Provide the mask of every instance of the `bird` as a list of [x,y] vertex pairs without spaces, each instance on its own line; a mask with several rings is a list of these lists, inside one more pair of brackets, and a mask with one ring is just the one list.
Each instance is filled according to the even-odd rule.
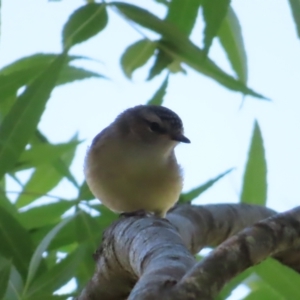
[[183,187],[183,170],[177,162],[174,149],[179,143],[190,143],[189,139],[184,135],[183,124],[179,116],[171,110],[163,106],[147,105],[139,105],[128,109],[119,114],[113,123],[96,135],[87,151],[84,166],[84,173],[88,186],[95,197],[99,199],[104,206],[117,213],[133,213],[137,211],[144,211],[159,217],[165,217],[167,212],[178,200]]

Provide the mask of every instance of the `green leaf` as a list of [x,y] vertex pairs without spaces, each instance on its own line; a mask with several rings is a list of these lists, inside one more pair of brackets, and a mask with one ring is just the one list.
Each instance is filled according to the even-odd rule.
[[70,66],[66,66],[63,68],[59,78],[58,77],[57,85],[69,83],[79,80],[82,80],[92,78],[102,78],[107,79],[107,77],[98,73],[87,70],[77,67],[69,65]]
[[[45,70],[56,59],[58,55],[54,54],[34,54],[36,55],[29,56],[16,61],[0,70],[0,105],[2,115],[5,115],[15,101],[17,92],[18,89],[29,84]],[[87,59],[86,57],[76,56],[67,56],[61,72],[56,82],[56,85],[64,84],[75,81],[93,77],[100,78],[106,78],[106,77],[98,73],[75,67],[67,64],[76,59]]]
[[230,173],[233,169],[230,169],[223,173],[222,173],[213,179],[210,180],[196,188],[186,193],[180,195],[179,202],[179,203],[183,203],[190,202],[212,186],[214,184],[226,175]]
[[48,249],[48,247],[51,242],[61,229],[73,219],[75,215],[72,215],[74,216],[65,219],[53,228],[42,240],[39,245],[36,249],[31,259],[29,267],[28,273],[24,290],[24,294],[26,294],[26,292],[35,276],[39,266],[43,258],[42,256],[44,252]]
[[168,81],[169,75],[167,75],[167,76],[160,87],[153,96],[147,103],[147,105],[162,105],[164,96],[165,96],[167,87],[168,85]]
[[[76,230],[75,223],[74,219],[73,219],[55,236],[48,248],[48,251],[57,250],[57,249],[61,250],[62,247],[73,245],[77,243]],[[31,236],[32,236],[32,240],[37,244],[41,241],[48,232],[52,230],[53,226],[54,225],[46,225],[46,226],[39,228],[36,230],[32,231]]]
[[21,192],[19,197],[17,198],[16,205],[19,209],[31,203],[37,199],[45,195],[57,185],[63,177],[51,166],[41,166],[37,168],[33,173]]
[[153,65],[150,70],[147,80],[151,80],[152,79],[156,76],[160,74],[167,66],[171,64],[173,60],[170,56],[160,49],[158,49],[155,59],[155,61]]
[[230,0],[203,0],[202,6],[203,8],[203,15],[206,25],[205,24],[204,35],[204,50],[207,54],[212,43],[213,39],[217,34],[222,23],[227,13],[228,8],[230,3]]
[[156,2],[164,5],[167,7],[168,7],[170,3],[169,0],[155,0]]
[[65,48],[67,49],[74,45],[82,42],[94,36],[102,30],[104,29],[108,21],[108,17],[105,4],[94,3],[90,3],[81,7],[74,12],[70,17],[63,29],[63,43]]
[[6,290],[7,290],[7,286],[8,286],[11,269],[11,262],[7,261],[5,264],[1,264],[0,267],[0,299],[2,299],[4,295]]
[[[67,165],[62,159],[58,159],[54,161],[53,161],[52,165],[55,169],[62,177],[66,177],[76,188],[79,188],[79,185],[76,180],[73,174],[70,172],[69,165]],[[75,153],[75,149],[74,152],[72,153]],[[74,154],[73,155],[74,157]]]
[[100,227],[96,219],[82,210],[79,210],[79,211],[76,217],[76,232],[78,244],[81,244],[82,242],[89,241],[90,244],[94,246],[95,250],[97,248],[99,240],[97,240],[97,237],[99,237],[101,233],[100,231]]
[[[75,153],[75,147],[73,152],[72,150],[68,153],[63,154],[62,157],[52,162],[53,167],[62,177],[66,177],[76,188],[80,188],[75,178],[69,169],[70,163],[71,163]],[[41,132],[37,130],[36,133],[30,141],[30,144],[33,145],[44,143],[50,143],[47,139]],[[78,134],[76,133],[70,140],[70,142],[74,142],[81,143],[78,139]]]
[[[18,60],[6,66],[0,70],[0,98],[1,104],[5,101],[11,102],[15,100],[16,93],[19,88],[28,84],[40,75],[45,69],[49,67],[52,62],[59,56],[55,54],[36,54]],[[66,58],[64,67],[68,67],[69,62],[75,59],[82,58],[79,56],[68,56]]]
[[186,43],[189,41],[186,37],[182,32],[178,30],[178,28],[168,21],[164,21],[160,19],[153,14],[148,11],[137,6],[125,3],[119,2],[112,2],[109,4],[114,6],[123,14],[128,18],[138,24],[162,35],[165,39],[176,42],[177,41],[181,41]]
[[[56,236],[52,241],[48,248],[49,251],[59,249],[60,251],[62,247],[67,247],[73,245],[82,244],[82,242],[89,241],[93,240],[93,243],[100,242],[101,235],[103,231],[111,224],[112,220],[117,219],[117,215],[109,211],[106,213],[101,213],[101,217],[96,217],[94,218],[90,216],[83,220],[84,217],[76,215]],[[48,231],[52,229],[53,225],[49,226],[51,225],[40,228],[32,233],[32,239],[36,242],[40,241],[47,233]],[[77,227],[82,226],[81,229]],[[92,205],[91,208],[95,208]]]
[[33,245],[30,237],[28,233],[15,218],[10,215],[6,210],[0,207],[0,238],[1,242],[0,253],[2,255],[6,258],[11,260],[18,270],[23,277],[25,278],[29,265],[30,258],[33,252]]
[[68,167],[71,163],[73,159],[75,153],[75,149],[73,148],[61,156],[61,158],[53,162],[52,165],[42,165],[36,168],[36,169],[32,174],[30,178],[24,187],[21,194],[16,201],[16,206],[20,208],[31,203],[35,200],[41,197],[47,193],[55,187],[65,175],[59,168],[64,168]]
[[10,274],[9,282],[4,298],[4,300],[18,300],[22,299],[23,282],[22,279],[20,275],[14,266],[12,266]]
[[300,39],[300,1],[298,0],[289,0],[289,2],[291,9],[294,20],[295,23],[298,36]]
[[25,228],[30,229],[39,228],[51,224],[55,224],[61,220],[61,216],[69,209],[77,203],[77,201],[60,200],[60,201],[53,203],[43,205],[34,207],[26,211],[19,214],[19,219]]
[[81,186],[79,191],[78,200],[90,200],[95,199],[95,197],[90,190],[86,182],[87,181],[84,181]]
[[[4,96],[6,95],[0,94],[0,124],[2,123],[5,117],[10,110],[12,106],[15,102],[17,98],[16,93],[18,92],[16,92],[12,95],[10,95],[2,101],[2,96],[6,97]],[[1,86],[0,88],[1,90]]]
[[300,299],[300,292],[299,288],[300,282],[300,275],[290,268],[284,265],[273,259],[269,258],[258,265],[254,267],[254,271],[262,278],[264,282],[268,283],[271,288],[275,291],[281,295],[283,299]]
[[189,36],[194,26],[198,13],[199,7],[202,1],[203,0],[172,0],[169,5],[168,13],[165,19],[166,20],[171,23],[175,25],[179,30],[187,36]]
[[231,295],[232,291],[236,288],[247,278],[252,274],[253,274],[253,270],[251,268],[246,270],[234,278],[229,282],[225,285],[219,294],[214,300],[217,300],[226,299]]
[[[42,300],[40,299],[47,300],[59,300],[74,299],[74,293],[64,294],[60,295],[54,294],[56,295],[49,295],[48,293],[46,294],[39,294],[39,295],[24,299],[25,300]],[[49,0],[49,2],[52,1],[60,1],[58,0]]]
[[128,78],[131,78],[133,72],[138,68],[144,65],[154,53],[154,52],[156,48],[156,43],[148,40],[147,39],[143,39],[143,40],[138,41],[133,44],[126,49],[121,58],[121,65],[123,70],[125,74]]
[[142,26],[145,27],[162,35],[163,39],[157,42],[157,47],[161,49],[169,55],[174,60],[182,61],[194,69],[203,74],[212,78],[229,89],[251,95],[258,98],[265,99],[265,97],[248,88],[245,84],[229,75],[220,69],[215,63],[205,56],[205,52],[195,45],[173,25],[167,21],[163,21],[149,12],[136,6],[124,3],[117,2],[113,2],[109,4],[114,6],[123,14],[128,18]]
[[28,77],[28,72],[23,70],[24,71],[19,71],[12,74],[6,75],[4,75],[0,73],[0,101],[2,106],[6,99],[11,101],[16,99],[14,98],[16,97],[12,97],[16,95],[18,89],[28,83],[29,75]]
[[75,150],[80,141],[71,141],[71,142],[59,144],[51,144],[45,143],[32,146],[32,148],[24,151],[21,155],[19,160],[17,164],[17,169],[24,169],[28,168],[37,167],[41,165],[47,164],[56,160],[66,153]]
[[[75,272],[76,281],[77,285],[77,290],[81,291],[86,285],[89,279],[92,277],[95,270],[95,261],[93,258],[92,254],[95,252],[96,248],[94,247],[94,243],[92,244],[88,242],[84,242],[86,243],[80,244],[80,247],[84,247],[85,249],[84,257],[81,259],[80,264],[77,268]],[[100,240],[96,241],[100,243]]]
[[[113,220],[115,220],[119,217],[108,210],[108,214],[104,214],[100,216],[94,217],[94,218],[90,216],[83,220],[87,216],[81,216],[81,219],[77,216],[66,225],[56,236],[52,241],[48,248],[48,251],[56,250],[63,251],[68,251],[78,245],[82,245],[88,243],[89,247],[93,250],[89,252],[90,257],[99,245],[103,231],[111,224]],[[39,241],[52,226],[45,226],[45,228],[42,228],[33,233],[33,240]]]
[[109,226],[110,226],[112,222],[118,219],[118,215],[110,210],[106,207],[103,205],[99,203],[100,204],[96,204],[90,205],[90,207],[100,212],[101,216],[97,219],[99,223],[99,229],[100,227],[103,231],[104,230]]
[[14,204],[8,199],[6,195],[6,191],[5,191],[1,189],[0,192],[0,207],[2,207],[11,215],[15,218],[18,219],[19,214]]
[[241,202],[250,204],[265,205],[267,197],[267,167],[265,158],[265,154],[262,136],[259,125],[256,120],[254,127],[251,143],[248,156],[248,160],[247,162],[243,180],[243,186],[241,196]]
[[243,300],[283,300],[284,298],[273,290],[271,286],[262,283],[258,289],[251,291],[250,294],[243,298]]
[[[3,75],[7,75],[16,74],[20,71],[24,71],[25,70],[27,71],[32,70],[32,76],[30,77],[35,77],[52,63],[58,56],[57,54],[47,53],[40,53],[32,55],[31,55],[17,60],[10,64],[4,67],[0,70],[0,74]],[[78,59],[82,59],[87,58],[82,56],[69,55],[67,56],[66,57],[65,62],[68,63],[74,60]],[[37,73],[35,76],[33,74],[34,72]],[[25,75],[24,78],[25,80]]]
[[6,172],[9,172],[14,166],[19,158],[30,138],[33,134],[38,124],[52,90],[54,87],[60,71],[65,61],[65,53],[56,58],[47,69],[28,86],[23,94],[19,96],[17,100],[3,121],[0,128],[0,178],[2,178]]
[[218,33],[218,37],[222,46],[224,49],[230,62],[233,69],[239,78],[243,83],[247,82],[248,73],[247,62],[247,58],[240,25],[239,21],[233,9],[229,7],[227,14],[222,24]]
[[[85,246],[80,245],[75,252],[71,253],[64,259],[59,263],[45,273],[41,275],[32,283],[31,287],[27,290],[26,297],[31,300],[34,296],[38,299],[44,299],[44,295],[51,295],[54,291],[58,289],[68,282],[74,275],[82,261],[85,255],[86,250]],[[40,298],[37,297],[40,296]]]

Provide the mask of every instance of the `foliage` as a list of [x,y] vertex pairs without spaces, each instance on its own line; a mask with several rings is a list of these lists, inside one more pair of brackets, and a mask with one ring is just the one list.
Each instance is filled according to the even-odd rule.
[[[102,231],[117,217],[100,204],[96,203],[85,182],[80,184],[76,181],[69,168],[75,154],[76,147],[80,142],[77,136],[62,144],[53,144],[38,130],[38,125],[52,91],[59,85],[89,78],[104,78],[102,74],[75,67],[70,64],[73,60],[83,60],[87,58],[69,55],[69,50],[75,45],[86,41],[103,30],[109,24],[107,11],[112,10],[117,11],[120,17],[140,27],[141,32],[145,28],[158,34],[159,38],[155,40],[149,39],[145,33],[140,40],[126,48],[120,62],[125,75],[130,78],[134,71],[147,63],[153,57],[153,64],[149,70],[149,81],[166,69],[169,73],[149,103],[161,106],[168,84],[168,79],[173,73],[182,72],[188,67],[214,80],[228,89],[261,99],[266,97],[247,86],[247,58],[239,21],[229,1],[221,1],[220,7],[216,10],[216,1],[200,0],[173,0],[159,2],[166,7],[166,19],[161,19],[141,7],[126,3],[114,2],[100,4],[89,1],[72,14],[62,30],[63,52],[56,54],[37,54],[22,58],[0,70],[0,188],[0,298],[9,300],[18,299],[61,299],[52,294],[74,277],[78,286],[74,294],[81,290],[94,272],[94,264],[92,254],[101,238]],[[279,299],[292,297],[297,298],[299,292],[290,286],[289,279],[299,281],[299,277],[272,261],[267,261],[264,268],[252,269],[225,288],[219,298],[225,299],[236,286],[243,283],[253,290],[256,299],[266,299],[263,295],[276,295]],[[261,132],[258,123],[255,123],[243,183],[241,198],[243,202],[265,205],[267,189],[266,180],[267,169]],[[64,179],[68,179],[77,190],[77,197],[71,200],[59,199],[44,205],[38,205],[38,200],[59,184]],[[228,74],[219,67],[208,56],[210,46],[215,38],[219,39],[235,74]],[[10,177],[17,182],[17,173],[22,170],[33,170],[16,201],[12,203],[6,190],[6,179]],[[203,35],[204,45],[203,50],[188,38],[202,10],[205,23]],[[180,197],[180,201],[190,201],[194,199],[232,170],[228,170]],[[299,0],[289,0],[299,34]],[[281,274],[285,283],[279,286],[274,283],[274,273]],[[253,274],[257,274],[254,281]],[[61,298],[67,298],[70,294]]]

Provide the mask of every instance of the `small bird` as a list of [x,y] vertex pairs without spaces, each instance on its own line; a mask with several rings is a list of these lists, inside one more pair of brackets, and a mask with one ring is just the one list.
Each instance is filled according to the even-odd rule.
[[177,202],[183,186],[183,180],[181,168],[178,164],[175,156],[174,149],[179,142],[190,143],[189,139],[183,135],[183,125],[179,116],[166,107],[150,105],[140,105],[128,109],[121,113],[112,124],[107,127],[95,137],[86,155],[84,170],[87,183],[92,193],[107,207],[116,213],[130,213],[141,210],[152,213],[163,218],[167,211]]

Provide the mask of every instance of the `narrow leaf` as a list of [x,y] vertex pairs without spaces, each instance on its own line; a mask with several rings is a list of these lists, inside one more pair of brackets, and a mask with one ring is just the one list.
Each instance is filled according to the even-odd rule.
[[106,5],[97,3],[90,3],[81,7],[74,12],[70,17],[63,29],[63,43],[65,48],[68,48],[84,41],[92,37],[105,28],[108,21],[108,17],[106,9]]
[[185,63],[199,72],[212,78],[229,89],[251,95],[258,98],[265,99],[265,97],[257,93],[246,86],[241,81],[237,80],[220,69],[215,63],[205,56],[205,52],[200,49],[178,30],[175,26],[168,22],[164,21],[147,11],[136,6],[124,3],[117,2],[113,2],[109,5],[114,5],[118,10],[128,18],[142,26],[145,27],[162,35],[163,39],[157,42],[157,47],[161,49],[174,59]]
[[[37,74],[41,72],[46,68],[56,59],[57,59],[58,54],[46,53],[39,53],[33,55],[27,56],[17,60],[12,63],[8,65],[3,67],[0,71],[1,76],[2,75],[6,75],[15,74],[20,71],[24,71],[35,70]],[[68,63],[74,60],[78,59],[82,59],[87,58],[82,56],[69,55],[67,56],[66,57],[65,62]]]
[[155,61],[153,65],[150,70],[147,80],[151,80],[152,79],[156,76],[160,74],[167,66],[171,64],[173,60],[170,56],[160,49],[158,49],[155,59]]
[[143,39],[133,44],[127,48],[121,58],[121,65],[123,70],[125,74],[128,78],[131,78],[133,72],[138,68],[144,65],[154,53],[154,52],[156,48],[156,43],[145,39]]
[[[65,175],[59,168],[69,167],[72,161],[75,154],[75,147],[61,156],[61,158],[53,162],[52,166],[46,165],[42,165],[36,168],[36,169],[32,174],[30,178],[25,185],[20,196],[16,199],[16,204],[19,208],[27,205],[47,193],[55,187]],[[70,140],[74,142],[74,139]]]
[[74,82],[74,81],[87,79],[92,78],[102,78],[107,79],[107,77],[98,73],[94,72],[81,68],[69,65],[68,65],[63,68],[61,73],[58,79],[57,84],[58,85]]
[[300,1],[298,0],[289,0],[289,2],[292,12],[293,18],[295,23],[298,36],[300,39]]
[[227,13],[228,8],[230,3],[230,0],[203,0],[202,6],[203,8],[203,15],[206,25],[205,23],[204,36],[204,50],[207,54],[212,43],[213,39],[217,34],[222,23]]
[[79,185],[76,180],[74,176],[71,172],[67,163],[62,160],[63,159],[57,159],[59,160],[55,160],[52,165],[55,169],[62,177],[66,177],[76,188],[79,188]]
[[128,18],[133,21],[142,26],[160,34],[166,39],[170,41],[175,41],[173,42],[180,41],[185,43],[183,44],[188,44],[188,40],[184,34],[175,26],[171,23],[167,21],[163,21],[153,14],[148,11],[137,6],[125,3],[119,2],[111,2],[110,4],[114,6],[123,14]]
[[198,10],[202,0],[172,0],[169,5],[168,13],[165,20],[173,24],[183,33],[187,36],[189,36],[193,28],[198,14]]
[[168,85],[168,80],[169,76],[167,76],[160,87],[153,96],[147,103],[149,105],[162,105],[164,96],[165,96],[167,87]]
[[299,274],[295,272],[295,271],[288,267],[283,265],[274,259],[269,258],[258,265],[254,267],[255,272],[267,283],[278,293],[282,296],[282,299],[300,299],[300,292],[299,288],[300,282],[300,278]]
[[155,0],[156,2],[164,5],[167,7],[168,7],[170,3],[169,0]]
[[233,9],[229,7],[227,14],[222,24],[218,33],[218,37],[222,46],[224,49],[230,62],[233,69],[239,78],[243,83],[247,82],[248,71],[247,66],[247,59],[244,42],[243,40],[240,23]]
[[30,237],[28,233],[21,224],[4,209],[0,206],[0,238],[1,242],[0,253],[2,255],[6,258],[12,260],[12,262],[16,267],[24,279],[29,266],[30,258],[32,254],[33,250],[33,245]]
[[[81,263],[86,251],[86,247],[80,245],[75,252],[70,254],[63,260],[48,271],[40,276],[34,281],[26,294],[27,299],[32,299],[35,297],[38,299],[44,299],[43,295],[51,295],[54,291],[58,289],[68,282],[74,275],[78,268]],[[37,297],[40,296],[40,298]]]
[[86,286],[87,280],[88,279],[92,277],[95,269],[95,262],[91,254],[95,252],[94,244],[95,243],[91,244],[88,242],[84,242],[86,243],[80,244],[80,247],[84,247],[85,250],[84,257],[81,259],[80,264],[77,268],[75,272],[75,274],[77,285],[78,290],[80,291]]
[[9,278],[11,270],[11,263],[9,262],[5,263],[7,264],[2,264],[0,267],[0,299],[2,299],[4,295],[7,288],[9,282]]
[[99,223],[99,228],[101,228],[101,230],[105,230],[108,226],[110,226],[113,221],[117,220],[118,216],[113,212],[103,205],[99,203],[100,204],[95,204],[89,206],[94,209],[95,209],[100,212],[101,216],[101,217],[97,219]]
[[[57,58],[58,55],[54,54],[36,54],[31,56],[25,57],[14,62],[6,66],[0,70],[0,88],[1,100],[5,99],[2,94],[8,91],[15,92],[19,88],[29,83],[34,79]],[[79,59],[89,59],[81,56],[67,55],[65,61],[65,63],[59,76],[56,84],[64,84],[75,80],[79,80],[92,77],[104,77],[103,75],[90,71],[69,65],[73,61]]]
[[210,180],[196,188],[186,193],[180,195],[179,202],[180,203],[190,202],[212,186],[214,184],[226,175],[230,173],[233,169],[230,169],[225,172]]
[[236,288],[241,284],[243,283],[243,281],[253,273],[253,270],[251,268],[246,270],[245,271],[238,275],[225,285],[215,300],[219,300],[228,299],[232,292]]
[[97,241],[96,237],[100,235],[100,227],[96,219],[82,210],[80,210],[77,215],[76,218],[76,230],[77,240],[80,245],[82,242],[89,241],[89,243],[93,245],[96,250],[97,246]]
[[62,54],[37,78],[28,86],[23,94],[19,96],[16,102],[3,121],[0,128],[0,178],[2,178],[5,173],[10,171],[16,163],[18,159],[36,128],[38,124],[52,90],[54,87],[60,71],[64,63],[65,58],[65,54]]
[[[36,296],[31,297],[25,300],[42,300],[40,299],[47,300],[59,300],[74,299],[74,293],[71,293],[59,295],[55,294],[53,295],[49,295],[49,293],[45,293],[47,294],[40,294]],[[49,2],[52,1],[60,1],[58,0],[49,0]],[[18,300],[20,300],[19,298]]]
[[[272,286],[271,286],[255,273],[253,273],[253,275],[245,280],[244,283],[251,291],[244,299],[251,300],[262,299],[283,300],[283,297],[272,288]],[[250,268],[253,269],[255,268]]]
[[61,229],[73,219],[75,215],[73,216],[65,219],[56,226],[45,236],[36,249],[32,257],[30,262],[28,274],[24,290],[25,290],[25,294],[36,274],[38,268],[43,258],[42,256],[43,254],[47,249],[49,245],[53,239]]
[[[74,146],[74,151],[70,151],[62,155],[61,157],[51,163],[53,167],[62,177],[66,177],[76,188],[80,188],[75,178],[69,169],[70,164],[74,156],[75,151],[75,147]],[[41,132],[37,130],[36,133],[30,141],[31,145],[45,143],[50,143],[47,139]],[[70,142],[75,142],[79,143],[80,142],[78,139],[78,135],[77,133],[71,138]]]
[[15,100],[16,97],[15,97],[18,89],[23,86],[28,82],[29,75],[27,71],[20,71],[18,72],[13,73],[15,74],[3,75],[0,72],[0,101],[2,106],[5,101],[12,100],[10,101]]
[[[267,299],[274,300],[283,300],[284,298],[273,290],[272,287],[266,284],[261,284],[261,286],[257,289],[251,291],[247,296],[242,299],[245,300],[263,300]],[[217,298],[216,300],[218,300]]]
[[17,198],[16,205],[19,209],[33,202],[40,197],[44,196],[58,184],[63,177],[52,167],[46,166],[40,166],[35,170],[21,192],[19,197]]
[[[0,70],[0,95],[1,113],[3,110],[3,105],[10,106],[15,102],[16,96],[18,89],[29,84],[36,78],[59,56],[55,54],[34,54],[36,55],[29,56],[16,61],[6,66]],[[106,78],[103,75],[87,70],[79,68],[69,65],[70,62],[76,59],[81,59],[86,57],[76,56],[67,56],[64,65],[56,83],[56,85],[64,84],[75,81],[93,77],[98,78]]]
[[[63,247],[66,247],[73,244],[77,242],[76,231],[75,222],[74,217],[65,227],[61,229],[53,239],[48,248],[48,251],[60,249]],[[48,233],[50,231],[54,228],[52,224],[51,225],[47,225],[38,229],[33,231],[31,235],[33,240],[35,243],[39,243]]]
[[58,202],[52,203],[34,207],[26,211],[19,214],[19,219],[25,228],[30,229],[35,229],[50,224],[55,224],[61,220],[61,216],[77,202],[73,201],[61,200]]
[[18,300],[22,299],[23,282],[21,277],[20,275],[14,266],[12,266],[10,274],[9,282],[4,298],[6,300]]
[[176,60],[181,61],[185,63],[197,71],[204,74],[209,77],[214,79],[221,84],[231,90],[241,92],[246,95],[250,95],[257,98],[269,101],[269,99],[251,89],[247,87],[240,81],[235,79],[231,76],[222,71],[213,61],[208,58],[203,60],[203,52],[199,49],[195,51],[194,50],[186,52],[187,49],[182,49],[176,48],[173,44],[165,42],[159,42],[158,47],[162,49],[166,52]]
[[87,181],[84,181],[81,186],[79,191],[78,200],[90,200],[95,199],[95,197],[91,192],[86,182]]
[[35,145],[31,148],[29,150],[25,150],[20,157],[19,161],[17,165],[17,170],[22,169],[36,167],[40,165],[46,164],[50,163],[59,158],[64,154],[70,151],[74,151],[80,142],[78,141],[71,141],[71,142],[59,144],[53,145],[55,144],[42,143],[44,144]]
[[13,203],[7,198],[6,193],[7,193],[6,191],[1,189],[0,192],[0,207],[2,207],[11,215],[16,219],[18,219],[18,215],[19,215],[18,211]]
[[267,167],[265,158],[265,154],[262,136],[259,126],[256,120],[254,127],[249,153],[243,180],[243,186],[241,196],[241,202],[250,204],[265,205],[267,196]]

